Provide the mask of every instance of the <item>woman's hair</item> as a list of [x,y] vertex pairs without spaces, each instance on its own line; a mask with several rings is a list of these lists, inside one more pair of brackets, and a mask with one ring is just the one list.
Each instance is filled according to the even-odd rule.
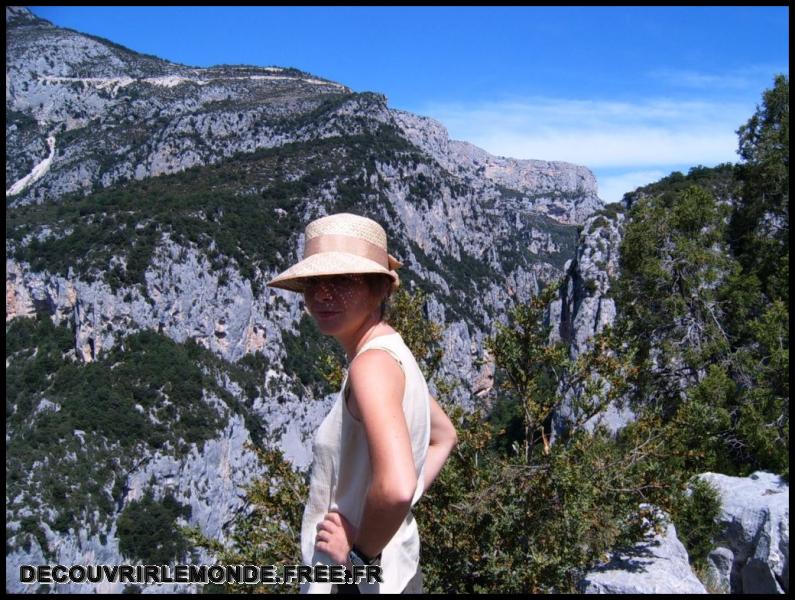
[[383,295],[381,306],[380,319],[383,320],[387,309],[389,299],[397,288],[392,279],[389,275],[378,273],[369,273],[364,275],[366,281],[372,294]]

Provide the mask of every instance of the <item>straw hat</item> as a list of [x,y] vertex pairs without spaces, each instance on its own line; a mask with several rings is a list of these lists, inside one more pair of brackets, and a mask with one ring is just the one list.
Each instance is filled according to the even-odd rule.
[[368,218],[348,213],[339,213],[317,219],[309,223],[305,229],[304,259],[278,275],[266,284],[267,286],[298,292],[304,292],[304,278],[326,275],[370,273],[382,273],[390,276],[393,280],[393,289],[398,289],[399,277],[395,270],[403,265],[387,252],[387,240],[385,230],[376,222]]

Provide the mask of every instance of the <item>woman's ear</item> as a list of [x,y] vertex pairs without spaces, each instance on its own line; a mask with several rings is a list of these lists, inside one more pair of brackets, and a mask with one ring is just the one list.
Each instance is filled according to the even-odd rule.
[[395,285],[394,287],[394,282],[391,277],[383,277],[382,296],[383,299],[388,299],[396,290]]

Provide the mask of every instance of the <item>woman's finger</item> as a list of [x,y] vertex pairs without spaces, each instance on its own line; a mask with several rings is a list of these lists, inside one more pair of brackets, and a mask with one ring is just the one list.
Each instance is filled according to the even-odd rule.
[[317,531],[327,531],[331,532],[333,529],[333,524],[327,521],[322,521],[318,523],[317,528],[316,526]]

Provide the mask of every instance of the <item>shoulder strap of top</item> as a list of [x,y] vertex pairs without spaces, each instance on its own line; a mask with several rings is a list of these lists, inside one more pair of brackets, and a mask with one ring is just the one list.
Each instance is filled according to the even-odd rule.
[[385,351],[392,355],[395,359],[400,367],[405,373],[403,362],[399,354],[394,348],[397,338],[397,334],[388,334],[390,335],[376,337],[368,341],[360,350],[357,355],[367,349],[380,349]]
[[[399,355],[391,346],[392,338],[397,338],[397,334],[390,334],[383,336],[378,336],[367,341],[359,350],[356,355],[357,356],[366,350],[372,348],[385,350],[396,359],[401,369],[405,374],[405,369],[402,361]],[[346,398],[347,397],[348,385],[348,378],[346,373],[346,378],[344,389]]]
[[356,355],[357,356],[375,344],[377,348],[390,351],[395,356],[395,351],[391,351],[390,343],[393,338],[400,334],[389,334],[375,337],[367,341],[359,350]]

